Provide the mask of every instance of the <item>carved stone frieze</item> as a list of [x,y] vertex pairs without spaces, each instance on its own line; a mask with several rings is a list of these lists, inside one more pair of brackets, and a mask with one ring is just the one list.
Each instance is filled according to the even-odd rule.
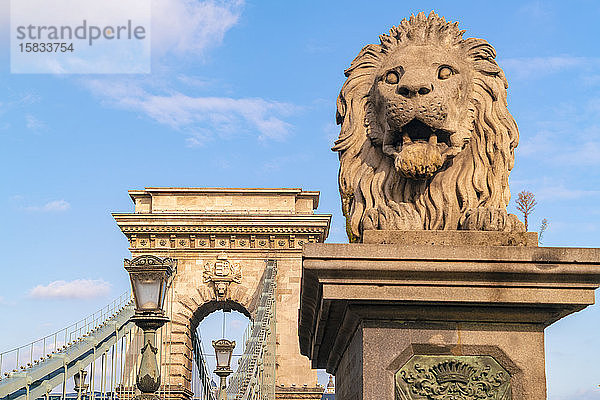
[[256,250],[274,249],[281,250],[301,250],[305,243],[314,242],[318,242],[319,234],[271,235],[208,235],[184,233],[173,235],[149,234],[142,232],[137,233],[126,233],[132,249],[149,249],[190,250],[201,250],[212,249],[223,250],[227,249]]
[[482,399],[491,400],[512,400],[510,375],[492,356],[458,356],[414,355],[395,375],[396,400],[478,400]]
[[133,233],[161,233],[178,232],[185,233],[189,232],[198,233],[242,233],[265,234],[288,234],[293,233],[324,234],[325,229],[321,227],[313,227],[295,226],[291,227],[273,226],[220,226],[216,225],[210,226],[184,225],[186,226],[171,225],[167,226],[145,225],[127,225],[121,227],[122,232],[126,234]]

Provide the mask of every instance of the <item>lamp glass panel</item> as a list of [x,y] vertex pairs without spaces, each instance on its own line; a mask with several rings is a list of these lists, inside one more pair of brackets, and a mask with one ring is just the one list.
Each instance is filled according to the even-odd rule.
[[216,353],[217,363],[217,367],[220,368],[228,368],[229,366],[229,360],[230,352],[226,350],[217,350]]
[[144,311],[161,310],[159,300],[161,292],[161,280],[158,276],[154,279],[143,278],[139,276],[134,276],[132,279],[134,287],[134,292],[137,308]]

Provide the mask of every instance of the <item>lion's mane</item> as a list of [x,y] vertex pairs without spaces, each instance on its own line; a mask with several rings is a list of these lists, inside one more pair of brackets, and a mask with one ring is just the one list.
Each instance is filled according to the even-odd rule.
[[[400,25],[392,27],[389,34],[380,35],[380,45],[371,44],[364,47],[345,72],[347,79],[342,88],[337,101],[337,123],[341,125],[341,132],[332,150],[338,151],[340,160],[339,187],[342,200],[342,209],[347,221],[347,232],[351,241],[359,241],[364,229],[397,229],[397,220],[402,219],[407,205],[421,217],[422,225],[416,229],[435,230],[459,230],[468,210],[480,207],[506,208],[510,199],[508,177],[514,163],[514,150],[518,144],[519,135],[516,123],[507,108],[507,81],[502,70],[495,61],[496,54],[494,48],[484,40],[473,38],[463,39],[463,31],[458,29],[458,23],[448,22],[433,12],[427,17],[422,13],[401,21]],[[470,109],[473,118],[470,143],[447,166],[428,180],[422,181],[404,178],[393,168],[393,160],[385,155],[371,132],[374,118],[370,113],[370,92],[375,82],[375,73],[387,56],[399,46],[431,44],[448,48],[469,61],[473,69]],[[378,217],[373,219],[373,209]]]

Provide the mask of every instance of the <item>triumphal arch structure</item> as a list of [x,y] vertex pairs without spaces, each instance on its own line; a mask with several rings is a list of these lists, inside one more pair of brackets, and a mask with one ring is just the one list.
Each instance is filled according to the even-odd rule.
[[275,385],[277,398],[320,398],[321,389],[317,384],[316,371],[312,369],[308,358],[300,354],[297,327],[302,266],[302,249],[306,243],[323,243],[328,235],[331,216],[313,213],[318,206],[319,192],[294,189],[155,188],[132,190],[128,193],[134,203],[134,213],[113,213],[118,226],[128,239],[132,256],[151,255],[162,258],[169,257],[177,260],[177,271],[172,286],[172,311],[169,342],[162,345],[169,347],[168,376],[163,378],[163,382],[169,382],[171,397],[185,399],[191,397],[193,352],[192,335],[201,320],[211,312],[220,309],[235,309],[253,318],[256,313],[265,267],[269,263],[276,263],[275,315]]

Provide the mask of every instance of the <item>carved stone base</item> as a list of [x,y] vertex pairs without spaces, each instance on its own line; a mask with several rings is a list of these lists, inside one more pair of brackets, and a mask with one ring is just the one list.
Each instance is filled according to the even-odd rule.
[[544,347],[544,328],[562,318],[594,303],[594,291],[600,284],[600,249],[542,248],[530,245],[535,240],[525,235],[511,245],[492,233],[486,240],[484,232],[466,236],[466,243],[493,243],[497,245],[464,245],[460,233],[442,233],[438,239],[432,231],[423,243],[445,243],[452,238],[456,245],[422,244],[416,245],[402,244],[402,232],[395,232],[386,238],[384,233],[374,242],[392,244],[310,244],[304,248],[299,329],[301,352],[311,358],[313,368],[325,368],[336,376],[336,396],[338,400],[363,399],[430,400],[447,399],[541,400],[546,398]]
[[275,400],[320,400],[323,394],[324,388],[320,386],[312,387],[288,387],[276,386],[275,391]]

